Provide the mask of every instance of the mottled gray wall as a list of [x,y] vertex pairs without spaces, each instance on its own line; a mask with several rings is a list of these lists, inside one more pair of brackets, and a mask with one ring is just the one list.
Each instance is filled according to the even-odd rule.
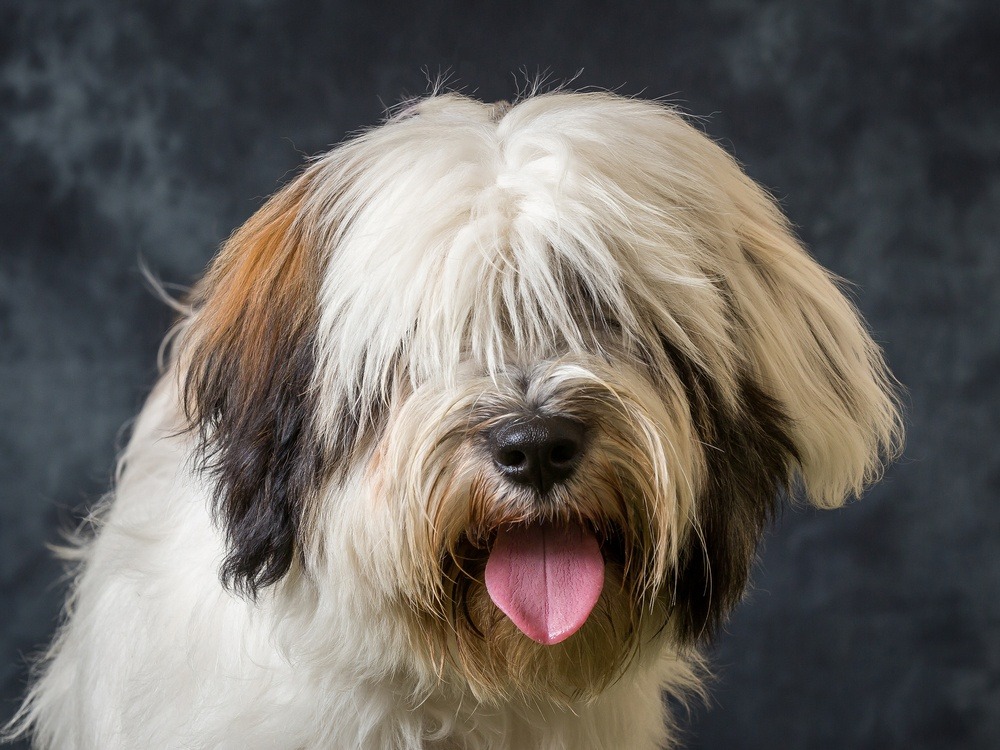
[[560,0],[484,9],[471,2],[402,3],[390,11],[369,2],[37,2],[0,2],[0,692],[0,716],[8,716],[27,676],[22,656],[44,643],[54,627],[63,588],[45,543],[57,540],[56,528],[101,495],[111,473],[118,435],[155,377],[155,353],[171,314],[144,289],[138,270],[140,257],[164,280],[190,284],[217,246],[303,159],[380,116],[382,105],[425,88],[421,67],[453,70],[459,83],[485,99],[510,98],[517,86],[511,71],[550,68],[556,80],[584,70],[576,82],[678,101],[776,193],[819,260],[856,283],[857,300],[910,396],[908,454],[863,501],[838,512],[786,512],[762,552],[755,588],[713,653],[718,677],[712,711],[697,709],[687,723],[690,748],[1000,748],[1000,331],[1000,12],[995,1],[902,0],[898,2],[714,0],[576,5]]

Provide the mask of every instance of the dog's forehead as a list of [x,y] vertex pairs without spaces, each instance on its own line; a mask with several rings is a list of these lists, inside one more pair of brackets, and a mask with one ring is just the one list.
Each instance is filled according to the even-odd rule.
[[500,369],[514,351],[524,360],[561,348],[583,350],[593,348],[588,326],[595,318],[609,320],[623,336],[643,337],[652,329],[681,330],[678,314],[695,307],[710,326],[721,313],[710,280],[715,262],[707,247],[728,241],[719,227],[724,191],[704,176],[722,152],[677,116],[659,105],[595,96],[561,95],[531,98],[506,109],[455,96],[436,97],[328,155],[316,172],[313,199],[331,249],[320,296],[320,341],[338,342],[329,355],[338,379],[346,372],[356,381],[384,380],[402,358],[415,377],[437,376],[471,357],[489,370]]

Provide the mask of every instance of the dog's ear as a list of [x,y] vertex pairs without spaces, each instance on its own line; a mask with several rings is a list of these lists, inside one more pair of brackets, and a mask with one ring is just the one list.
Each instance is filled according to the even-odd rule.
[[892,377],[857,312],[831,277],[799,246],[773,199],[740,172],[728,187],[734,205],[737,261],[728,268],[723,282],[734,321],[735,348],[744,357],[732,394],[724,394],[711,372],[665,341],[666,352],[687,393],[691,414],[705,451],[705,482],[698,505],[697,534],[693,534],[680,560],[672,598],[679,636],[692,641],[713,633],[744,592],[761,532],[797,476],[813,504],[833,508],[863,488],[898,450],[903,431]]
[[881,472],[884,462],[899,453],[902,437],[902,423],[894,379],[859,315],[831,275],[818,265],[796,241],[782,213],[770,197],[741,173],[743,184],[732,193],[739,217],[735,228],[744,259],[733,278],[736,313],[742,321],[740,345],[748,355],[752,378],[771,396],[789,421],[789,432],[795,449],[798,472],[810,501],[821,507],[836,507],[857,494]]
[[193,295],[194,316],[184,336],[181,359],[184,403],[189,420],[199,436],[201,463],[213,480],[215,512],[230,544],[222,569],[223,581],[248,595],[282,578],[293,562],[306,498],[315,488],[323,470],[324,456],[315,435],[313,374],[318,291],[324,261],[306,209],[311,177],[308,171],[281,190],[228,239]]
[[734,407],[710,372],[663,337],[663,348],[683,388],[699,442],[705,446],[704,478],[696,511],[697,532],[690,535],[677,564],[676,575],[669,588],[677,636],[691,643],[713,635],[744,593],[759,540],[768,521],[773,517],[798,459],[791,432],[791,424],[776,400],[765,393],[755,382],[743,375],[737,379]]

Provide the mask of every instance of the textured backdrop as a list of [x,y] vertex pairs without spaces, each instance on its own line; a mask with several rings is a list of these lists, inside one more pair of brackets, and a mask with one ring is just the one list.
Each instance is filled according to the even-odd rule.
[[754,590],[712,652],[717,676],[711,710],[696,708],[686,722],[690,748],[1000,748],[1000,115],[1000,12],[996,1],[910,0],[891,2],[771,0],[576,4],[561,0],[498,6],[442,0],[382,7],[372,2],[38,2],[0,1],[0,717],[10,716],[27,677],[25,657],[47,640],[55,625],[64,584],[45,545],[107,487],[120,432],[155,379],[155,350],[172,316],[142,285],[140,259],[165,281],[189,285],[221,241],[302,161],[356,128],[378,122],[384,105],[425,89],[425,73],[451,69],[456,85],[487,100],[512,97],[527,74],[550,68],[554,81],[582,72],[575,83],[677,101],[778,196],[807,244],[825,265],[856,283],[856,298],[909,394],[907,455],[863,501],[836,512],[787,511],[762,549]]

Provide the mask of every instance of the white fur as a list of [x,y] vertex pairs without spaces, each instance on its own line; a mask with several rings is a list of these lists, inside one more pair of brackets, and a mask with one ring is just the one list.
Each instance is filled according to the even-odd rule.
[[[331,545],[322,597],[298,587],[294,576],[252,604],[224,590],[217,575],[224,543],[209,514],[207,488],[189,471],[188,439],[174,435],[180,423],[175,393],[166,379],[149,398],[122,459],[122,475],[112,504],[101,514],[97,536],[79,553],[82,567],[69,606],[71,619],[54,644],[42,679],[35,685],[22,719],[34,721],[37,747],[65,750],[109,750],[143,748],[295,749],[304,748],[363,748],[371,750],[433,748],[552,749],[658,747],[665,733],[661,688],[683,691],[696,687],[692,666],[667,653],[634,672],[595,703],[570,710],[514,702],[502,708],[481,704],[460,686],[422,684],[428,677],[399,669],[414,660],[390,608],[369,593],[370,577],[353,573],[361,564],[354,544]],[[335,540],[371,524],[346,512],[341,527],[326,530]],[[343,494],[365,494],[356,487],[346,487]]]
[[[698,691],[698,654],[664,640],[640,651],[617,681],[595,698],[566,705],[513,694],[498,702],[416,648],[405,597],[440,597],[433,571],[420,569],[423,550],[450,531],[430,518],[433,472],[451,471],[460,489],[441,499],[451,525],[467,519],[461,486],[478,467],[458,462],[460,423],[483,398],[531,406],[592,387],[616,428],[607,430],[599,452],[622,464],[621,444],[649,458],[647,513],[665,533],[648,576],[654,589],[664,584],[682,539],[698,530],[697,494],[704,483],[704,459],[680,385],[657,394],[638,369],[637,358],[661,333],[718,379],[721,399],[738,402],[737,376],[748,371],[781,403],[790,418],[804,487],[818,505],[836,506],[872,478],[899,430],[882,357],[831,280],[798,246],[771,200],[741,172],[731,158],[667,107],[605,94],[559,94],[529,97],[498,117],[496,108],[454,95],[432,97],[313,162],[304,174],[303,235],[322,259],[315,374],[321,434],[334,430],[345,404],[366,419],[379,403],[388,405],[388,422],[377,446],[319,489],[309,503],[309,544],[287,575],[252,601],[223,587],[218,574],[228,543],[212,512],[212,475],[199,470],[178,392],[187,366],[185,345],[198,336],[198,312],[186,325],[177,354],[140,415],[112,498],[95,515],[95,535],[74,553],[78,566],[66,620],[13,727],[49,750],[114,750],[120,748],[392,748],[545,749],[658,748],[672,742],[661,694]],[[566,272],[617,326],[614,340],[594,333],[567,289]],[[739,320],[726,308],[731,294]]]

